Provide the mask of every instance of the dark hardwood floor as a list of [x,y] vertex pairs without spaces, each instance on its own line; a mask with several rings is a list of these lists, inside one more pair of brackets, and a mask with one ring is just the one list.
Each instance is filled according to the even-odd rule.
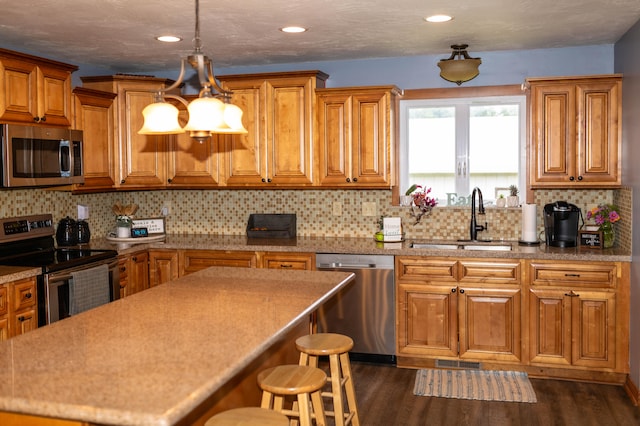
[[538,402],[534,404],[524,403],[497,402],[414,396],[413,391],[416,370],[399,368],[392,366],[359,362],[352,362],[352,368],[356,389],[361,426],[447,425],[501,426],[506,425],[559,425],[577,426],[640,425],[640,408],[633,405],[621,386],[593,384],[553,380],[530,379],[535,390]]

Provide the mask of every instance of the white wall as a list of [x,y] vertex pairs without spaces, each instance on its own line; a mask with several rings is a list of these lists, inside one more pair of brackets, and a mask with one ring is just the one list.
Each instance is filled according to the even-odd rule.
[[[625,34],[615,46],[615,71],[624,74],[623,87],[623,144],[623,184],[632,187],[635,193],[640,187],[640,170],[637,165],[640,160],[640,99],[640,58],[638,54],[640,43],[640,22],[638,22]],[[631,266],[631,278],[630,357],[631,379],[636,386],[640,386],[640,309],[637,309],[640,305],[640,226],[632,226],[632,236],[633,260]],[[637,223],[640,218],[640,197],[633,197],[633,223]]]

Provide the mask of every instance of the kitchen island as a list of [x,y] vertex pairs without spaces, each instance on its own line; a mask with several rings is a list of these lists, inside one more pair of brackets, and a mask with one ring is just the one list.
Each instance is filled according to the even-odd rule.
[[[293,340],[298,336],[309,332],[309,316],[322,304],[353,279],[353,274],[338,272],[264,270],[238,268],[212,267],[36,330],[0,344],[0,424],[104,424],[155,425],[200,424],[213,412],[212,407],[225,408],[246,403],[242,400],[245,390],[260,395],[253,377],[258,371],[287,357],[278,355],[295,348]],[[69,422],[49,423],[51,419],[65,419]]]

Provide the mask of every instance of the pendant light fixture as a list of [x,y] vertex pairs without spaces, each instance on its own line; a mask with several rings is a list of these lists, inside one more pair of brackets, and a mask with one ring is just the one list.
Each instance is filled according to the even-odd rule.
[[[167,134],[178,134],[188,131],[191,137],[202,142],[214,133],[233,134],[246,134],[247,132],[242,123],[242,111],[238,106],[231,104],[232,92],[221,88],[217,81],[213,72],[212,61],[202,53],[200,36],[199,9],[199,0],[195,0],[195,12],[196,18],[194,44],[194,52],[186,58],[181,59],[181,69],[178,79],[170,86],[155,93],[154,102],[143,109],[144,125],[137,133],[146,135]],[[182,97],[168,93],[177,88],[183,82],[186,62],[196,70],[201,87],[198,98],[189,103]],[[176,99],[187,107],[189,118],[188,122],[184,128],[179,125],[178,118],[179,110],[172,104],[165,101],[165,98]]]
[[439,61],[437,66],[441,69],[440,76],[445,80],[456,83],[458,85],[471,80],[480,74],[478,68],[482,62],[480,58],[471,58],[466,50],[468,46],[467,44],[462,44],[458,45],[451,45],[453,51],[450,57]]

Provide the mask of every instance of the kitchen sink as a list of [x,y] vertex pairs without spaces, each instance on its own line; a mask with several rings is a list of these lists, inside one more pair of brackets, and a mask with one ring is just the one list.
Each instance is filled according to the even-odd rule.
[[413,242],[410,247],[417,249],[453,250],[466,250],[489,251],[512,251],[512,245],[510,244],[481,243],[483,242],[475,243],[434,243],[436,242],[423,243]]

